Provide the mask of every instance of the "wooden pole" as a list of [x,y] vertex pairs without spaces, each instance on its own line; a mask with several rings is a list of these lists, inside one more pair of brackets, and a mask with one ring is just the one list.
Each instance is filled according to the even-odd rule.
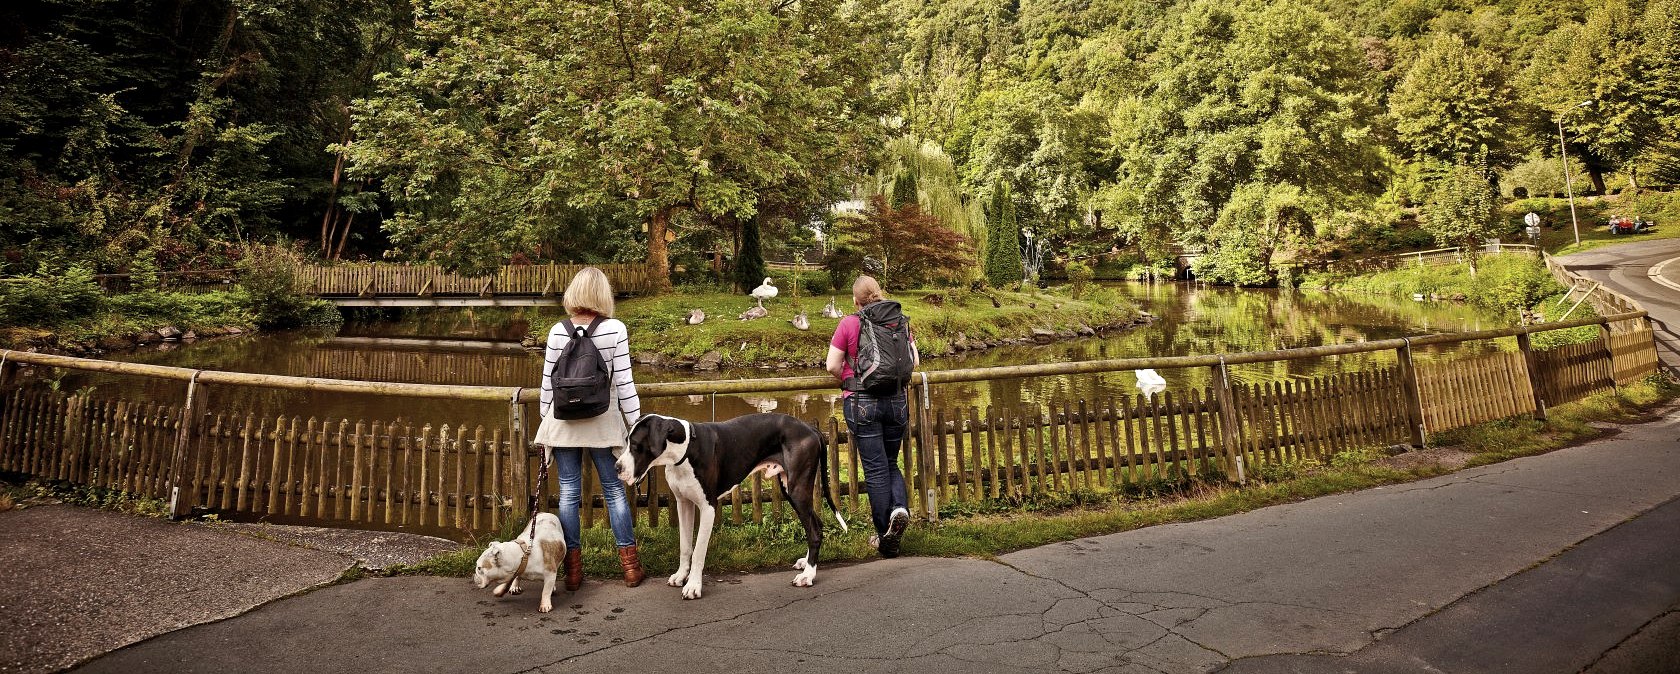
[[182,408],[170,465],[168,517],[172,519],[178,519],[188,514],[194,504],[196,490],[190,489],[183,495],[183,487],[189,486],[191,478],[188,462],[188,448],[196,435],[198,411],[202,406],[203,397],[196,376],[188,380],[186,400]]
[[1529,333],[1524,332],[1516,335],[1518,347],[1523,356],[1524,367],[1534,399],[1535,418],[1539,420],[1547,419],[1546,402],[1538,365],[1538,357],[1533,350]]
[[1235,396],[1229,381],[1228,366],[1222,356],[1220,362],[1214,367],[1213,378],[1215,400],[1221,419],[1220,430],[1225,450],[1225,462],[1228,479],[1240,484],[1246,483],[1245,468],[1239,446],[1240,440]]
[[1403,347],[1396,350],[1398,365],[1398,373],[1406,406],[1404,412],[1409,431],[1410,443],[1414,448],[1425,447],[1427,429],[1424,422],[1422,402],[1417,372],[1414,363],[1412,350],[1408,339]]

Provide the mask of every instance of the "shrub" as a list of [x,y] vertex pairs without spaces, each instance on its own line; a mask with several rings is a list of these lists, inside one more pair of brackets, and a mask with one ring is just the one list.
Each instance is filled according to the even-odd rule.
[[250,311],[258,325],[265,328],[286,328],[304,326],[337,325],[342,319],[335,306],[329,302],[305,295],[296,274],[302,259],[292,250],[273,246],[253,245],[239,262],[238,269],[244,305]]
[[10,326],[33,325],[51,325],[92,315],[99,310],[104,298],[90,269],[73,265],[58,276],[43,270],[34,275],[13,279],[0,284],[0,325]]
[[823,265],[827,272],[829,277],[831,288],[849,288],[857,273],[863,268],[864,260],[862,252],[850,246],[841,245],[835,247],[825,256]]
[[1075,261],[1067,263],[1066,272],[1072,287],[1072,299],[1081,299],[1094,277],[1094,272],[1090,265],[1080,262]]

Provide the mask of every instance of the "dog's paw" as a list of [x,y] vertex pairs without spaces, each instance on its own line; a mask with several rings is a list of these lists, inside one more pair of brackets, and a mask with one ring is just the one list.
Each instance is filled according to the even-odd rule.
[[539,613],[550,613],[553,607],[552,603],[548,602],[542,602],[539,607]]
[[682,592],[684,599],[696,599],[701,598],[702,594],[701,583],[689,583],[683,587]]
[[518,595],[522,594],[522,588],[515,586],[510,589],[510,594],[514,595]]
[[676,587],[683,587],[688,577],[688,571],[678,571],[678,572],[670,576],[667,582],[669,586]]
[[803,570],[807,568],[807,564],[805,558],[801,558],[797,559],[793,565],[793,568],[797,570]]
[[817,568],[813,565],[802,567],[804,569],[802,573],[796,575],[792,583],[796,587],[811,587],[814,583]]

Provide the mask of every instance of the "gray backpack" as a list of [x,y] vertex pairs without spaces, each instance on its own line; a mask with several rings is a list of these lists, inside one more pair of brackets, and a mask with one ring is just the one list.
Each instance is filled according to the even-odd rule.
[[841,384],[844,390],[886,396],[902,392],[909,384],[914,364],[908,318],[902,314],[900,303],[882,299],[858,311],[860,329],[857,353],[851,364],[854,375]]

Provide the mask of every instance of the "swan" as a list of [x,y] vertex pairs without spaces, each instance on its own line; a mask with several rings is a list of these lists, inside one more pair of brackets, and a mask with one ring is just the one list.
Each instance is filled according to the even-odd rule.
[[739,315],[740,320],[746,321],[764,317],[764,316],[768,315],[768,310],[761,306],[756,306]]
[[804,331],[809,331],[810,325],[806,313],[802,311],[795,318],[790,321],[795,328]]
[[825,318],[839,318],[843,316],[843,314],[836,306],[834,298],[831,296],[829,301],[822,310],[821,315]]
[[773,299],[778,295],[778,289],[772,285],[772,278],[766,277],[761,285],[751,291],[749,295],[758,300],[758,304],[761,308],[764,300]]
[[706,317],[706,315],[704,311],[700,309],[695,309],[690,312],[686,322],[690,325],[697,325],[703,323]]
[[1147,399],[1151,399],[1154,394],[1165,390],[1167,386],[1166,380],[1152,369],[1143,369],[1135,372],[1137,381],[1136,385]]

